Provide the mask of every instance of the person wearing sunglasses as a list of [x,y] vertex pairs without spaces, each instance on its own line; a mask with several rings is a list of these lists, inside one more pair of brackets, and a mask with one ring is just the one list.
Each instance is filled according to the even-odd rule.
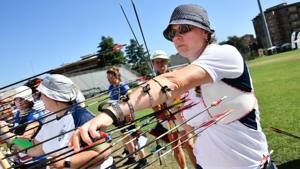
[[[20,86],[15,89],[16,94],[14,96],[14,104],[16,108],[16,110],[13,118],[11,117],[5,117],[7,118],[1,120],[1,122],[2,123],[7,123],[3,121],[2,120],[6,120],[11,123],[14,128],[13,130],[12,130],[14,134],[18,135],[18,137],[21,137],[29,139],[33,138],[36,134],[39,128],[40,127],[36,127],[41,125],[41,120],[40,122],[41,115],[38,111],[33,108],[33,104],[32,91],[29,87],[25,86]],[[9,125],[8,124],[4,126],[6,127],[1,128],[1,131],[5,130]],[[14,136],[12,138],[8,140],[13,140]]]
[[[24,148],[22,142],[26,142],[28,140],[34,139],[39,131],[42,125],[42,119],[41,121],[42,114],[34,108],[33,98],[32,95],[32,91],[29,87],[25,86],[20,86],[15,89],[14,102],[16,110],[14,117],[6,117],[0,121],[0,133],[2,133],[1,138],[5,139],[8,144],[9,142],[10,148],[18,150]],[[28,165],[23,165],[19,168],[24,169],[31,167],[45,158],[39,157],[33,157],[33,158],[26,153],[22,152],[19,152],[16,157],[15,162],[20,165],[26,163]],[[9,123],[11,122],[13,128],[9,128]],[[6,121],[1,121],[5,119]]]
[[[266,137],[262,130],[259,120],[259,110],[252,83],[251,77],[247,67],[240,53],[235,47],[228,45],[209,44],[211,36],[215,31],[211,28],[206,10],[201,6],[194,4],[185,4],[176,7],[173,12],[169,23],[163,33],[164,37],[173,43],[179,54],[189,60],[190,64],[185,67],[175,71],[163,74],[154,78],[147,82],[147,90],[143,87],[132,92],[130,96],[129,104],[121,103],[114,107],[108,107],[106,111],[84,125],[74,133],[69,145],[77,151],[79,150],[79,144],[78,140],[82,139],[89,144],[93,143],[90,137],[94,138],[99,136],[95,129],[109,127],[112,123],[116,125],[121,121],[131,121],[131,118],[123,118],[130,116],[133,108],[136,111],[140,110],[165,102],[172,103],[176,97],[193,88],[200,86],[201,96],[199,100],[198,111],[191,111],[188,113],[183,113],[184,119],[189,119],[188,124],[196,129],[196,132],[203,131],[196,137],[194,151],[197,163],[197,168],[210,169],[245,169],[272,168],[268,151],[268,147]],[[217,106],[205,111],[201,114],[198,114],[212,103],[221,98],[227,98]],[[194,118],[190,118],[195,115],[199,115]],[[208,126],[203,124],[212,124]]]
[[[187,167],[186,161],[183,149],[182,148],[186,149],[192,162],[195,163],[195,158],[193,154],[193,140],[191,139],[183,144],[184,145],[181,145],[184,140],[182,139],[178,139],[181,135],[185,135],[187,133],[186,132],[183,127],[181,127],[176,130],[172,132],[171,132],[161,139],[167,143],[175,142],[171,146],[175,149],[173,154],[178,164],[181,169],[186,169]],[[169,119],[167,118],[171,115],[169,111],[163,111],[163,112],[156,116],[156,117],[158,121],[157,125],[149,132],[152,136],[158,137],[164,133],[175,127],[178,124],[180,124],[177,120],[175,116],[174,116]],[[170,60],[166,53],[162,50],[155,50],[151,58],[154,70],[156,73],[156,75],[160,75],[169,72],[168,68],[168,64]],[[153,110],[157,111],[161,110],[166,107],[166,103],[162,103],[164,104],[160,104],[153,107]],[[159,144],[157,149],[161,147]],[[187,135],[191,137],[191,134]]]

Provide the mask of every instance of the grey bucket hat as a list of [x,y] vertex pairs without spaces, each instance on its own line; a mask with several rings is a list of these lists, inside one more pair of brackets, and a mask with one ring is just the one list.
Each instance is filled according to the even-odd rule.
[[202,29],[207,31],[211,33],[214,33],[214,30],[210,28],[210,23],[208,17],[207,11],[202,7],[200,5],[192,4],[183,4],[185,5],[180,5],[175,8],[171,16],[171,18],[167,27],[164,31],[163,34],[165,38],[169,40],[167,37],[167,35],[170,30],[170,25],[175,24],[186,24],[194,26]]
[[44,78],[42,83],[38,86],[37,90],[41,92],[41,93],[54,100],[64,102],[70,102],[75,100],[77,96],[77,91],[75,86],[73,82],[68,78],[62,75],[56,74],[52,74],[54,75],[50,75]]

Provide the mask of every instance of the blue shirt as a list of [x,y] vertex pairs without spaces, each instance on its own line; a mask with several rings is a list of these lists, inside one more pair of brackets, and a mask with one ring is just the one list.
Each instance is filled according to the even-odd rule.
[[[40,124],[39,128],[41,127],[42,123],[40,117],[41,119],[42,115],[41,112],[34,109],[33,109],[25,116],[21,116],[21,112],[18,110],[14,118],[15,119],[14,124],[15,129],[14,132],[17,135],[21,135],[25,132],[27,125],[21,125],[28,122],[32,122],[35,120],[37,120]],[[39,157],[33,157],[34,161],[41,161],[47,159],[39,155]],[[30,157],[29,159],[24,161],[25,160],[19,159],[20,160],[19,162],[23,163],[30,160]],[[29,155],[25,154],[21,155],[23,156],[26,160],[26,157]],[[37,133],[35,133],[32,137],[33,138],[35,137]],[[38,128],[37,132],[40,130]],[[20,155],[22,154],[18,154]]]
[[[26,122],[31,122],[35,120],[39,120],[38,121],[41,125],[41,121],[39,119],[42,117],[41,112],[37,111],[33,109],[25,116],[21,116],[21,112],[19,110],[17,111],[15,116],[14,119],[15,119],[13,125],[13,126],[17,128],[14,131],[14,133],[18,135],[22,135],[24,133],[27,126],[28,125],[19,125],[21,124],[28,123]],[[17,127],[18,126],[20,127]]]
[[94,115],[85,108],[82,107],[78,105],[73,105],[75,106],[71,106],[66,112],[68,112],[68,114],[72,114],[74,121],[75,128],[77,128],[81,126],[88,121],[94,118]]
[[120,99],[120,96],[126,95],[127,91],[130,89],[128,85],[123,82],[119,82],[121,83],[118,85],[112,86],[114,85],[110,85],[108,90],[109,92],[109,93],[111,100],[116,100],[116,101]]

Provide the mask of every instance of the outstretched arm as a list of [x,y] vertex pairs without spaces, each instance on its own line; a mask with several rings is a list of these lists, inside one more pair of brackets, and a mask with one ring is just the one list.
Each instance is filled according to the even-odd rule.
[[24,135],[18,136],[18,137],[26,139],[29,139],[29,141],[36,132],[37,132],[38,128],[38,126],[41,124],[37,121],[36,121],[34,122],[33,122],[27,125],[24,133],[22,134]]
[[[131,93],[129,102],[133,107],[135,111],[138,111],[165,102],[169,99],[173,100],[177,96],[178,96],[186,91],[191,88],[203,84],[212,82],[212,80],[208,73],[202,68],[199,66],[193,65],[189,65],[181,69],[155,77],[156,81],[151,80],[146,83],[149,84],[150,88],[149,94],[151,95],[152,100],[151,102],[148,94],[144,93],[141,87]],[[113,119],[105,113],[101,113],[90,121],[85,124],[77,130],[72,137],[70,141],[70,146],[74,148],[77,151],[79,151],[79,142],[81,139],[88,144],[92,144],[92,141],[90,137],[97,138],[101,137],[100,136],[96,129],[103,129],[109,126],[113,123]],[[126,116],[130,115],[130,109],[127,103],[120,103],[119,105],[122,113]],[[171,89],[171,91],[164,93],[161,90],[162,86],[166,86]],[[107,108],[117,116],[119,115],[113,107]]]
[[[94,167],[102,163],[103,163],[104,160],[102,160],[110,154],[110,150],[108,150],[104,152],[99,155],[99,153],[105,150],[109,147],[109,144],[105,143],[101,145],[100,145],[95,149],[91,150],[83,151],[82,152],[72,156],[69,158],[70,164],[71,165],[70,168],[88,167],[89,165],[90,167],[94,166]],[[56,169],[64,168],[64,163],[65,159],[63,159],[51,165],[51,168],[58,168]],[[98,157],[89,162],[88,161],[94,157]]]

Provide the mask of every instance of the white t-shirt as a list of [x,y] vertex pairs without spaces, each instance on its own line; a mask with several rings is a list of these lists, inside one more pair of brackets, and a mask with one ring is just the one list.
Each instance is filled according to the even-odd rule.
[[[37,135],[35,139],[40,142],[41,142],[47,139],[51,138],[68,131],[75,128],[74,121],[74,120],[71,114],[69,114],[65,116],[58,120],[54,120],[48,123],[43,125],[41,129]],[[64,147],[69,144],[68,143],[69,139],[72,135],[73,131],[66,134],[50,140],[42,144],[42,147],[45,154],[58,149]],[[65,149],[62,151],[67,151],[70,149]]]
[[[61,118],[50,122],[43,125],[41,129],[35,138],[37,141],[41,142],[48,139],[66,132],[71,130],[92,118],[92,115],[79,106],[77,106],[73,108],[72,107],[69,113]],[[51,152],[60,148],[66,147],[68,144],[69,140],[73,133],[73,131],[68,133],[50,140],[42,144],[42,147],[45,154]],[[106,166],[110,166],[112,163],[113,159],[110,157],[97,167],[102,169],[102,165]],[[60,151],[58,153],[62,153],[70,150],[70,148],[66,148]],[[53,119],[55,115],[51,115],[47,120]],[[72,111],[77,111],[73,114]]]
[[[205,169],[257,169],[264,155],[268,155],[268,150],[266,138],[260,127],[259,120],[259,114],[256,99],[252,91],[252,82],[246,67],[240,54],[235,48],[229,45],[219,45],[213,44],[208,46],[200,57],[190,64],[198,65],[207,71],[213,80],[213,83],[207,84],[201,86],[201,97],[196,96],[195,89],[190,89],[189,94],[192,102],[199,102],[199,104],[188,110],[185,110],[183,114],[185,119],[189,119],[203,110],[214,101],[225,96],[229,97],[218,106],[210,109],[187,123],[193,127],[198,127],[202,124],[211,120],[208,111],[213,115],[217,115],[229,109],[233,111],[222,121],[210,127],[198,136],[195,143],[194,153],[197,159],[198,164]],[[255,120],[241,123],[242,118],[248,118],[249,112],[252,112],[251,117]],[[247,88],[248,92],[239,89],[239,86]],[[255,129],[246,126],[248,123],[254,126]],[[231,82],[225,82],[224,78]]]

